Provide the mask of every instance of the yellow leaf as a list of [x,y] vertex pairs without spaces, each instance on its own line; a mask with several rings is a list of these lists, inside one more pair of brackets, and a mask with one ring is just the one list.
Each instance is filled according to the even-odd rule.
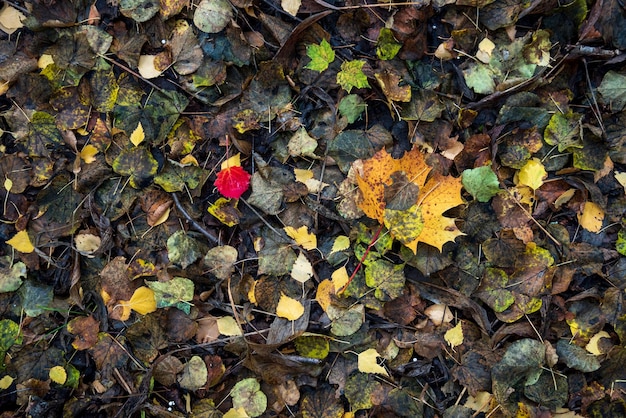
[[293,299],[281,292],[280,298],[276,308],[276,314],[280,317],[290,320],[296,320],[302,316],[304,312],[304,306],[297,300]]
[[12,180],[7,177],[4,182],[4,187],[7,192],[10,192],[12,188],[13,184]]
[[301,0],[281,0],[281,5],[282,9],[291,15],[295,17],[301,5]]
[[142,125],[140,121],[135,129],[130,136],[130,140],[133,145],[137,146],[142,142],[144,141],[145,137],[145,133]]
[[315,299],[323,310],[326,312],[327,308],[331,305],[331,295],[334,295],[336,292],[336,287],[330,279],[326,279],[319,283],[317,288],[316,295]]
[[452,348],[462,344],[464,339],[463,331],[462,326],[462,322],[459,321],[456,326],[450,329],[444,334],[444,338]]
[[543,185],[543,180],[547,177],[547,173],[543,165],[540,160],[536,158],[533,158],[528,160],[524,166],[519,170],[518,177],[518,184],[525,185],[535,190]]
[[185,156],[180,160],[180,163],[186,166],[188,165],[192,165],[198,167],[199,165],[198,161],[197,160],[192,154],[189,154]]
[[[381,224],[385,222],[385,211],[387,207],[385,188],[389,189],[393,183],[392,174],[401,173],[410,182],[418,186],[417,205],[422,214],[423,222],[408,227],[421,227],[421,232],[409,230],[405,225],[402,229],[402,242],[415,253],[419,242],[433,246],[441,250],[444,244],[463,234],[456,226],[454,219],[442,216],[444,212],[463,203],[461,195],[462,184],[461,179],[439,174],[428,176],[432,168],[426,164],[424,156],[420,150],[416,148],[408,152],[400,159],[394,159],[383,149],[378,152],[370,159],[363,161],[362,167],[356,178],[358,186],[363,198],[359,206],[368,217],[378,220]],[[386,219],[391,229],[390,234],[395,237],[390,219]],[[398,214],[394,214],[393,218],[402,219]],[[418,238],[412,239],[416,234]]]
[[349,276],[345,266],[334,271],[331,276],[332,282],[334,286],[335,292],[337,292],[349,283]]
[[156,311],[157,307],[154,291],[147,287],[143,286],[135,290],[129,301],[120,301],[123,311],[123,313],[120,318],[122,321],[127,320],[130,315],[130,308],[140,314],[144,315]]
[[242,331],[240,327],[236,321],[233,317],[228,316],[226,317],[221,317],[217,319],[217,326],[220,334],[227,336],[238,336],[242,335]]
[[16,250],[23,253],[32,253],[35,249],[26,230],[18,231],[14,237],[5,242],[12,246]]
[[610,340],[610,335],[605,331],[600,331],[593,336],[589,341],[585,348],[589,353],[596,355],[601,355],[605,353],[600,349],[599,343],[602,338],[606,338]]
[[51,381],[56,383],[62,385],[66,382],[67,378],[67,374],[65,370],[62,366],[55,366],[50,369],[49,374]]
[[82,149],[80,153],[80,156],[83,161],[87,164],[93,163],[96,159],[95,156],[98,152],[98,149],[94,146],[90,144],[86,144]]
[[54,64],[54,60],[51,54],[43,54],[39,57],[38,62],[38,68],[43,69],[44,69],[49,65]]
[[311,264],[306,257],[303,252],[300,252],[292,268],[291,273],[291,277],[300,283],[304,283],[310,279],[314,275],[313,268]]
[[8,375],[6,375],[1,379],[0,380],[0,390],[4,390],[9,388],[14,380],[14,378]]
[[598,205],[592,202],[586,202],[583,207],[582,215],[580,212],[577,216],[580,224],[583,228],[591,232],[597,233],[601,230],[604,217],[604,212],[602,208]]
[[297,183],[298,182],[304,183],[307,187],[309,193],[316,194],[322,191],[326,187],[330,185],[314,178],[314,174],[312,170],[299,169],[295,168],[294,171]]
[[381,374],[387,376],[389,376],[385,368],[381,366],[377,363],[377,358],[381,356],[378,353],[373,347],[367,350],[358,354],[358,370],[364,373],[368,373]]
[[253,281],[251,285],[247,295],[250,302],[254,304],[258,304],[257,303],[255,295],[255,289],[257,281]]
[[349,248],[350,246],[350,242],[349,237],[342,235],[340,235],[335,238],[330,254],[331,254],[342,251]]
[[306,250],[314,250],[317,246],[317,237],[313,234],[308,232],[308,228],[305,226],[301,226],[300,228],[296,229],[290,226],[288,226],[283,228],[287,235],[296,241],[296,243]]
[[490,62],[492,53],[495,48],[495,44],[490,40],[488,38],[484,38],[478,45],[478,50],[476,54],[476,58],[487,65]]
[[232,408],[226,412],[223,416],[223,418],[250,418],[243,407],[238,407],[240,408]]
[[242,154],[238,153],[225,160],[221,165],[221,170],[225,170],[231,167],[240,166],[241,166],[241,155]]
[[166,209],[160,217],[153,221],[151,225],[150,226],[154,227],[159,225],[165,222],[169,217],[171,211],[171,207],[170,207]]

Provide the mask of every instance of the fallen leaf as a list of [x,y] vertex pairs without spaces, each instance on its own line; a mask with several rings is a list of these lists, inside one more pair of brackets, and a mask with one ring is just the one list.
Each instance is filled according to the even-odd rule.
[[312,60],[304,67],[306,68],[315,71],[321,72],[327,69],[330,63],[334,61],[335,57],[335,53],[331,46],[326,39],[322,39],[319,45],[313,44],[307,45],[306,52],[307,56]]
[[80,157],[86,164],[90,164],[96,161],[95,155],[99,152],[97,148],[90,144],[86,144],[82,149],[80,153]]
[[276,312],[277,316],[290,320],[294,321],[301,317],[304,313],[304,307],[299,301],[288,296],[281,292],[281,295],[278,303],[276,307]]
[[365,63],[363,60],[354,60],[350,61],[344,61],[341,65],[341,70],[337,74],[337,83],[345,90],[349,93],[354,86],[358,89],[363,88],[370,87],[368,80],[362,69]]
[[518,177],[518,184],[529,186],[531,189],[535,190],[542,186],[544,180],[547,176],[547,173],[543,165],[540,160],[536,158],[533,158],[528,160],[524,166],[519,170]]
[[238,336],[242,335],[242,331],[239,325],[233,317],[228,316],[226,317],[221,317],[217,319],[217,326],[220,334],[227,336]]
[[181,374],[178,378],[178,383],[184,390],[195,391],[203,387],[207,383],[208,375],[207,366],[200,356],[193,356],[185,365]]
[[381,374],[385,376],[389,376],[389,375],[386,369],[377,363],[377,358],[381,356],[373,347],[367,350],[358,354],[358,370],[364,373]]
[[496,45],[492,41],[485,37],[478,45],[478,50],[476,54],[477,59],[487,65],[491,59],[492,53]]
[[55,366],[50,369],[49,374],[50,380],[55,383],[62,385],[66,382],[67,378],[67,373],[63,367],[61,366]]
[[130,136],[130,140],[133,145],[137,146],[142,142],[144,141],[145,137],[145,133],[142,125],[140,121],[137,126]]
[[424,314],[437,326],[442,324],[451,322],[454,318],[453,314],[447,305],[441,304],[435,304],[430,306],[424,310]]
[[157,305],[154,292],[149,287],[142,286],[135,290],[135,291],[129,301],[119,301],[120,305],[124,308],[124,314],[120,320],[128,320],[130,313],[130,308],[140,314],[144,315],[156,311]]
[[101,238],[97,235],[89,233],[79,233],[74,237],[75,245],[76,249],[81,253],[88,256],[92,254],[100,248],[101,242]]
[[[434,246],[441,251],[444,244],[463,234],[455,225],[454,219],[443,216],[444,212],[463,203],[460,192],[462,187],[461,179],[436,173],[430,176],[431,167],[427,165],[421,152],[415,148],[399,159],[393,159],[383,148],[371,158],[364,161],[361,171],[357,176],[357,183],[363,199],[359,206],[367,216],[387,225],[394,237],[393,227],[397,228],[396,233],[401,237],[400,241],[415,253],[419,242]],[[418,191],[417,204],[403,211],[388,210],[385,198],[385,188],[393,185],[393,174],[399,172],[416,186]],[[413,222],[417,213],[421,213],[421,222]]]
[[215,186],[222,195],[228,198],[239,199],[244,192],[249,188],[251,176],[240,166],[232,166],[228,168],[220,170],[217,174],[217,178],[214,183]]
[[459,321],[456,326],[448,330],[444,335],[444,340],[449,344],[452,349],[459,345],[463,344],[464,337],[462,325],[462,321]]
[[585,229],[591,232],[598,233],[602,228],[603,221],[605,216],[604,211],[600,206],[595,203],[591,202],[585,202],[583,206],[582,212],[577,215],[578,220],[581,226]]
[[195,9],[193,17],[193,21],[196,27],[201,31],[207,33],[217,33],[221,31],[226,27],[233,17],[232,7],[228,0],[201,0]]
[[12,247],[17,251],[24,253],[32,253],[35,249],[26,230],[23,230],[18,232],[10,239],[5,242]]
[[233,403],[233,408],[238,410],[242,408],[249,417],[256,417],[262,415],[265,411],[267,407],[267,396],[261,391],[259,382],[254,378],[246,378],[236,383],[230,393]]
[[593,336],[589,341],[585,347],[588,352],[595,355],[601,355],[606,353],[602,349],[601,351],[599,344],[601,339],[605,338],[610,340],[611,336],[605,331],[600,331]]
[[155,61],[157,57],[156,55],[142,55],[139,57],[138,68],[139,74],[146,79],[152,79],[158,77],[164,72],[156,68]]
[[303,225],[297,229],[293,227],[289,226],[283,228],[287,235],[293,239],[299,245],[303,248],[307,250],[312,250],[317,248],[317,237],[313,234],[308,232],[308,227]]
[[281,7],[288,13],[293,16],[296,16],[301,5],[301,0],[281,0]]
[[291,277],[300,283],[304,283],[308,281],[314,275],[313,268],[311,264],[303,252],[300,252],[296,260],[293,265],[291,272]]

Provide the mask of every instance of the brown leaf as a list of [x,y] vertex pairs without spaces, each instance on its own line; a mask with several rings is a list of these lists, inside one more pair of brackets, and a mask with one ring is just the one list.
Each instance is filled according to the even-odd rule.
[[76,350],[84,350],[92,347],[98,342],[99,322],[91,315],[87,317],[78,317],[69,321],[67,327],[67,331],[75,335],[72,345]]

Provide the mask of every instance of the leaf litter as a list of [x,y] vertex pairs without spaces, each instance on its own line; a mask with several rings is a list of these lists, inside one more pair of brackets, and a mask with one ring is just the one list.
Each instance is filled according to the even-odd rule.
[[27,0],[5,4],[0,11],[0,111],[3,243],[0,249],[0,408],[13,416],[269,416],[338,417],[365,416],[621,416],[624,410],[626,325],[623,298],[626,281],[625,107],[624,20],[620,1],[527,2],[450,0],[376,4],[314,1],[122,1],[118,4]]

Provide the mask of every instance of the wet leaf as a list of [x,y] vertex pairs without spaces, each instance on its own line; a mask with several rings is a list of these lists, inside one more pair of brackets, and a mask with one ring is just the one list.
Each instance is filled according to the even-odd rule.
[[303,226],[296,228],[289,226],[283,228],[287,235],[293,239],[296,243],[302,247],[307,250],[312,250],[317,248],[317,238],[314,233],[309,233],[307,226]]
[[613,111],[619,111],[626,107],[626,75],[610,70],[603,77],[601,84],[596,88],[602,97],[604,103],[610,106]]
[[22,261],[13,262],[9,256],[0,258],[0,293],[12,292],[18,289],[27,275],[26,265]]
[[347,119],[348,123],[353,123],[359,119],[366,108],[367,110],[367,105],[363,99],[359,95],[353,94],[349,94],[342,98],[338,105],[338,109],[341,115]]
[[150,281],[146,282],[147,286],[154,291],[154,297],[156,301],[157,308],[161,308],[165,307],[174,306],[187,314],[190,312],[190,301],[193,299],[194,285],[193,281],[182,277],[175,277],[166,282],[160,282]]
[[335,396],[335,392],[332,387],[325,385],[321,388],[316,388],[318,390],[306,392],[302,398],[301,405],[303,418],[340,418],[345,417],[344,412],[344,408]]
[[487,202],[500,191],[500,185],[497,177],[490,166],[483,166],[477,168],[465,170],[462,175],[462,182],[463,186],[474,198],[480,202]]
[[185,269],[192,264],[202,256],[202,251],[201,244],[187,233],[185,231],[179,230],[170,236],[167,240],[168,257],[171,262],[179,265],[184,269]]
[[601,231],[603,222],[605,216],[604,211],[598,204],[591,202],[585,202],[582,209],[582,212],[577,215],[580,225],[587,230],[591,232],[598,233]]
[[138,189],[146,187],[152,180],[158,169],[158,163],[147,149],[143,147],[134,147],[124,149],[114,160],[112,166],[113,170],[117,173],[124,176],[129,176],[129,182],[132,187]]
[[570,148],[583,148],[583,144],[581,136],[581,115],[569,111],[568,113],[564,114],[557,112],[551,118],[549,123],[544,132],[544,140],[550,145],[557,145],[560,153]]
[[234,266],[237,260],[238,254],[237,250],[231,246],[225,245],[212,248],[207,252],[203,259],[204,265],[208,267],[209,272],[221,280],[225,280],[230,277],[234,270]]
[[276,307],[276,312],[277,316],[284,318],[288,320],[294,321],[301,317],[304,313],[304,306],[299,301],[289,297],[283,293],[281,293],[279,301]]
[[201,0],[194,12],[193,21],[196,27],[203,32],[210,33],[215,33],[219,32],[225,28],[233,17],[233,14],[230,3],[226,0]]
[[335,53],[331,46],[326,39],[322,39],[319,45],[313,44],[307,45],[306,52],[307,56],[312,60],[304,67],[306,68],[315,71],[321,72],[327,69],[330,63],[334,61],[335,57]]
[[348,308],[349,309],[338,308],[332,305],[328,305],[326,312],[332,322],[331,331],[335,336],[349,336],[357,332],[364,322],[365,309],[363,304],[357,304]]
[[376,298],[382,301],[387,301],[399,297],[402,293],[405,283],[404,268],[404,264],[393,264],[385,260],[377,260],[365,267],[365,279],[367,286],[375,289],[374,294]]
[[18,324],[13,321],[9,319],[2,319],[0,322],[0,353],[2,356],[3,361],[0,365],[1,370],[6,366],[4,362],[4,357],[8,350],[15,344],[21,344],[22,338],[20,328]]
[[532,189],[535,190],[542,186],[544,180],[547,176],[547,173],[543,165],[540,160],[536,158],[533,158],[528,160],[524,166],[519,170],[518,176],[519,184],[528,186]]
[[362,71],[365,61],[359,60],[353,60],[351,61],[344,61],[341,65],[341,71],[337,73],[337,83],[345,90],[349,93],[354,86],[356,89],[370,87],[369,83],[366,76]]
[[378,352],[373,347],[358,354],[358,370],[363,373],[368,373],[381,374],[385,376],[389,376],[389,375],[386,369],[377,363],[377,358],[382,356]]
[[376,53],[379,59],[384,60],[390,60],[394,58],[400,50],[402,46],[398,41],[394,38],[392,30],[388,28],[382,28],[380,31],[377,42]]
[[253,378],[248,378],[237,382],[230,393],[233,403],[233,407],[236,409],[242,408],[249,417],[257,417],[264,413],[267,407],[267,396],[261,391],[259,382]]
[[150,0],[120,0],[119,7],[120,5],[120,11],[123,15],[131,18],[137,22],[146,22],[155,15],[159,10],[160,5],[159,2],[154,2]]
[[565,340],[559,340],[556,346],[556,350],[560,361],[564,362],[569,367],[584,372],[592,372],[598,370],[601,366],[600,362],[596,356],[588,352],[583,348],[575,345]]
[[[461,187],[461,179],[437,174],[426,180],[431,168],[426,163],[422,154],[419,150],[415,149],[407,153],[400,159],[394,159],[383,149],[374,155],[371,159],[364,161],[362,169],[356,180],[363,197],[363,202],[359,205],[368,217],[384,222],[387,204],[385,200],[385,185],[392,185],[392,179],[390,174],[398,171],[404,172],[406,177],[419,188],[418,206],[423,218],[422,230],[417,234],[420,223],[410,222],[409,227],[400,229],[400,240],[407,238],[403,243],[415,253],[419,242],[431,245],[441,250],[446,242],[453,241],[457,236],[462,235],[454,223],[454,219],[443,216],[444,211],[463,203],[460,193]],[[398,217],[401,222],[409,217],[408,213]],[[393,222],[387,222],[394,236],[393,230],[394,226]],[[408,241],[412,234],[418,235],[415,239]],[[398,216],[394,212],[388,214]]]
[[35,249],[26,230],[23,230],[18,232],[10,239],[5,242],[12,247],[17,251],[24,253],[32,253]]
[[193,391],[199,390],[201,388],[207,383],[208,373],[206,363],[198,356],[193,356],[185,365],[182,372],[178,377],[178,383],[180,387],[186,390]]
[[349,402],[352,410],[370,409],[375,405],[380,404],[383,399],[380,399],[382,390],[382,384],[367,374],[363,373],[354,373],[347,379],[345,389],[345,395]]
[[77,350],[84,350],[92,347],[98,342],[99,323],[92,315],[85,317],[78,317],[73,319],[68,322],[67,327],[68,332],[76,336],[72,343],[72,347]]
[[324,336],[310,335],[303,335],[296,338],[294,342],[297,351],[301,356],[323,360],[328,356],[330,347],[328,339]]

